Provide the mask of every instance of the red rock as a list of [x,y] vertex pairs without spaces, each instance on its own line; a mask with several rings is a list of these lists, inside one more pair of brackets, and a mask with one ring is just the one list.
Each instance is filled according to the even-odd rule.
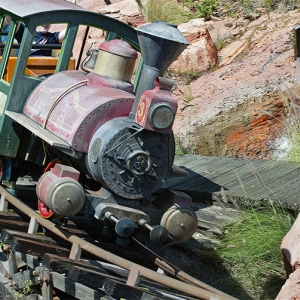
[[217,61],[217,50],[212,40],[208,30],[205,23],[204,19],[192,19],[188,23],[180,24],[178,28],[188,41],[190,44],[183,52],[178,58],[169,68],[170,71],[183,73],[189,71],[194,71],[199,72],[204,71],[216,65]]
[[275,299],[276,300],[300,300],[300,287],[299,283],[300,277],[300,270],[298,269],[288,278],[286,282],[282,288],[280,292]]

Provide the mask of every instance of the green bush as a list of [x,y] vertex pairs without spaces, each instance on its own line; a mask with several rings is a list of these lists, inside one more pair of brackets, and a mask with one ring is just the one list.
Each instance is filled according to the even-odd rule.
[[210,19],[212,14],[215,10],[219,4],[217,0],[202,0],[196,3],[196,7],[197,13],[196,11],[196,16],[200,18],[205,18],[203,19],[208,20]]
[[176,2],[159,0],[149,0],[146,5],[142,8],[142,12],[146,21],[149,22],[153,22],[158,20],[160,21],[172,23],[178,25],[182,23],[188,22],[192,17],[190,12]]

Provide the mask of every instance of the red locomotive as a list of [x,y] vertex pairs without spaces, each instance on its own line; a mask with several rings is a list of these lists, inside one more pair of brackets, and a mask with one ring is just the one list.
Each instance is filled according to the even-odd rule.
[[[2,44],[2,57],[0,65],[0,182],[13,191],[18,178],[27,173],[41,173],[36,188],[40,214],[46,218],[59,218],[80,215],[88,219],[91,215],[103,222],[116,223],[116,233],[122,237],[129,237],[135,229],[145,226],[151,229],[151,240],[161,243],[168,239],[178,243],[191,237],[197,226],[197,218],[191,207],[191,198],[182,193],[172,191],[160,196],[153,196],[168,178],[183,172],[173,165],[175,153],[175,144],[172,127],[178,105],[171,95],[172,81],[163,77],[165,70],[189,44],[175,26],[167,23],[157,22],[134,29],[114,19],[85,10],[76,5],[63,0],[32,0],[29,5],[20,0],[0,0],[0,13],[2,17],[9,15],[12,19],[6,42]],[[66,36],[60,50],[59,57],[30,57],[35,27],[46,24],[67,24]],[[83,26],[88,33],[92,27],[106,32],[106,39],[96,48],[87,50],[87,57],[81,60],[81,55],[86,47],[84,40],[76,68],[72,54],[78,30]],[[21,40],[16,44],[14,38],[20,22],[25,26]],[[17,56],[12,56],[13,48],[17,48]],[[42,45],[49,48],[55,45]]]

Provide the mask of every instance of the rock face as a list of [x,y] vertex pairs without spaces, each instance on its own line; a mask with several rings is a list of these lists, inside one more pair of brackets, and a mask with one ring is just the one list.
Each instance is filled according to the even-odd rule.
[[183,52],[173,64],[169,67],[170,71],[179,72],[185,72],[192,71],[199,72],[207,70],[207,69],[216,65],[218,57],[216,47],[210,35],[205,22],[204,19],[192,19],[188,23],[180,24],[178,27],[179,31],[183,34],[190,44]]
[[188,86],[179,85],[174,94],[179,102],[179,108],[175,122],[174,132],[185,151],[206,155],[225,155],[256,158],[267,158],[272,156],[272,146],[278,134],[283,129],[281,116],[284,112],[283,98],[279,93],[278,85],[283,91],[291,87],[295,66],[293,46],[293,28],[298,24],[299,16],[299,11],[291,11],[287,13],[277,12],[261,16],[253,21],[227,19],[220,21],[210,21],[207,27],[216,44],[221,38],[228,41],[228,37],[233,40],[219,51],[219,63],[217,68],[205,73],[198,79]]
[[133,27],[137,27],[145,23],[144,19],[139,9],[138,5],[136,1],[128,0],[124,0],[104,7],[100,7],[98,11],[98,13],[104,14],[116,19],[117,19]]

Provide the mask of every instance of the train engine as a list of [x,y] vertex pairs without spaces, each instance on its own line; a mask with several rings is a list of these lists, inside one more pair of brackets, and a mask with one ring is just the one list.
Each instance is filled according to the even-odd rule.
[[[131,80],[138,54],[125,40],[112,40],[102,43],[99,48],[90,52],[86,63],[82,66],[82,70],[64,71],[50,76],[40,83],[31,93],[23,109],[23,114],[27,123],[32,122],[33,134],[27,152],[29,156],[36,142],[35,132],[39,131],[45,160],[50,162],[45,172],[39,180],[36,187],[40,212],[44,218],[54,218],[71,217],[78,214],[86,216],[93,214],[95,218],[103,222],[115,223],[115,230],[118,236],[125,238],[132,235],[137,228],[144,227],[150,228],[152,241],[160,243],[170,241],[181,242],[191,237],[197,226],[197,218],[191,207],[191,198],[182,192],[170,191],[162,196],[151,197],[169,177],[185,173],[173,165],[175,154],[175,142],[172,128],[178,104],[171,95],[172,81],[163,77],[165,70],[189,44],[174,24],[156,22],[137,29],[143,64],[141,73],[135,92]],[[87,181],[94,181],[100,184],[100,189],[92,190],[82,183]]]

